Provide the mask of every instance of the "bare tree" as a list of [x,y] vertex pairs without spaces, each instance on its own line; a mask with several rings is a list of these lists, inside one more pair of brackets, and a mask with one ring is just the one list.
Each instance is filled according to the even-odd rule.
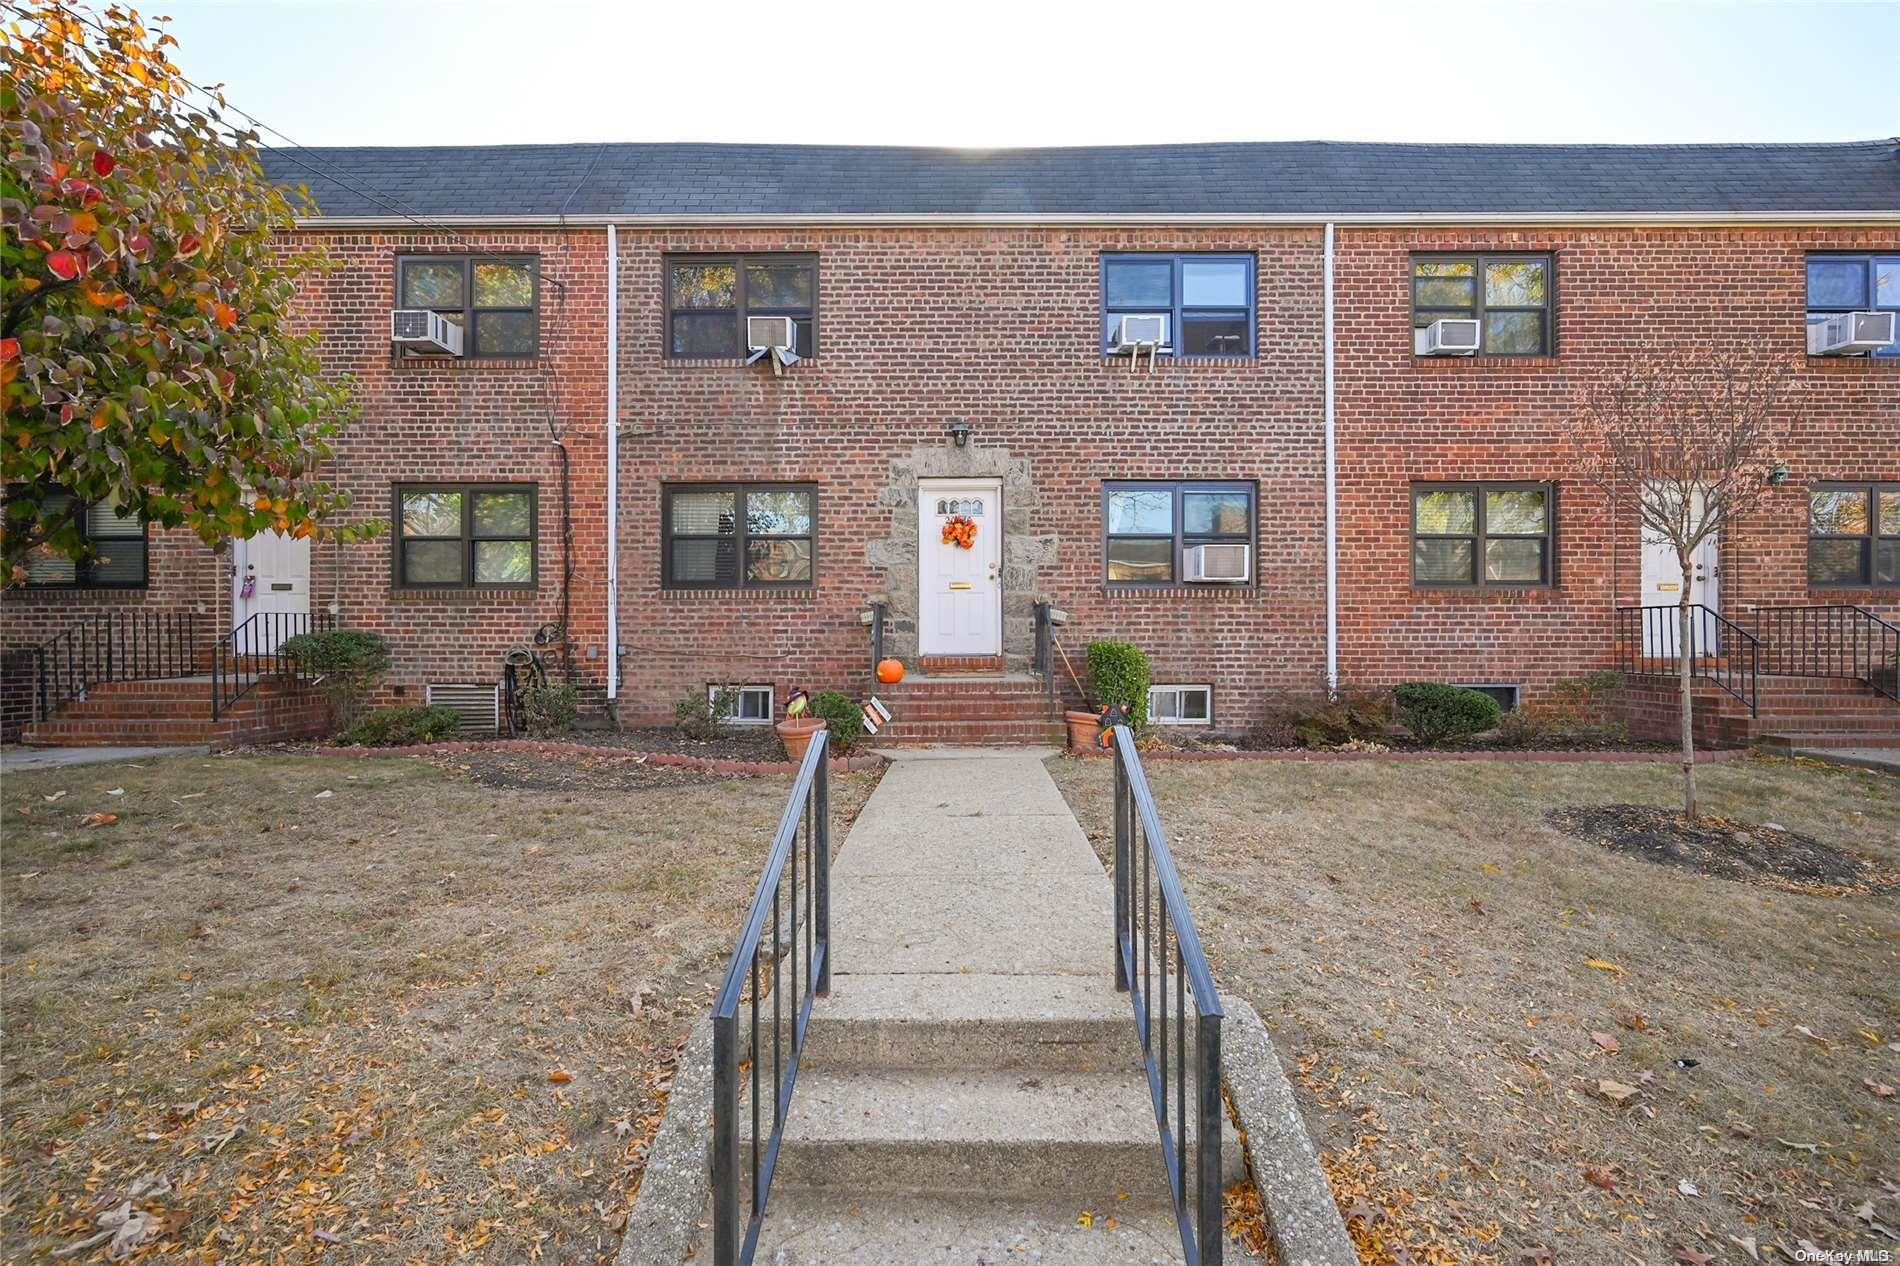
[[1691,685],[1691,571],[1695,554],[1706,541],[1751,515],[1768,496],[1787,429],[1785,413],[1797,384],[1791,363],[1785,356],[1761,351],[1704,350],[1671,352],[1651,346],[1625,364],[1596,376],[1577,392],[1572,412],[1573,438],[1580,451],[1575,473],[1604,492],[1612,504],[1635,503],[1645,538],[1671,546],[1682,573],[1678,604],[1676,643],[1686,815],[1697,816]]

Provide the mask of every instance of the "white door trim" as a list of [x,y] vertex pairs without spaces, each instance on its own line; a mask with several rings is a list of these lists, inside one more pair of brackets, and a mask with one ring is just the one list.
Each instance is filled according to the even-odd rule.
[[[920,656],[992,656],[1002,654],[1002,544],[1003,522],[1002,481],[997,478],[932,478],[918,481],[918,644]],[[957,547],[943,545],[938,500],[964,496],[980,500],[983,511],[975,516],[979,532],[971,550],[946,554]]]

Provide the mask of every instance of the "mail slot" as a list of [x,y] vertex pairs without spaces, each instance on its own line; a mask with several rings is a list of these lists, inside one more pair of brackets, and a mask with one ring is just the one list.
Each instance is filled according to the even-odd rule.
[[970,582],[952,582],[948,587],[952,591],[962,590],[971,590],[973,587]]
[[1680,590],[1680,582],[1664,582],[1657,585],[1658,591],[1665,592],[1675,592]]
[[270,587],[272,592],[290,592],[295,590],[294,582],[273,582]]

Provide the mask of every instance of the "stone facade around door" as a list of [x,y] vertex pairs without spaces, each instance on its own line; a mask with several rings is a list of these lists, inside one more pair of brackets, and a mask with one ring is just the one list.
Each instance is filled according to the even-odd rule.
[[1055,564],[1057,539],[1031,533],[1032,515],[1040,505],[1028,458],[1011,458],[1007,448],[984,448],[973,442],[961,449],[950,444],[916,447],[907,456],[891,461],[889,482],[877,491],[877,505],[890,510],[890,535],[866,543],[865,560],[874,573],[882,573],[883,587],[870,599],[886,604],[885,652],[907,662],[917,658],[921,563],[919,488],[922,481],[944,479],[995,479],[1001,482],[1002,559],[1001,563],[1002,653],[1010,671],[1028,671],[1033,665],[1034,605],[1045,596],[1040,580],[1043,570]]

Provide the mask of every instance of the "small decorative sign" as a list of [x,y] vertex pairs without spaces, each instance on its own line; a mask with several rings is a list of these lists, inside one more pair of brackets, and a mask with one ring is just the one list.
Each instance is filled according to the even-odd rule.
[[891,720],[890,710],[877,697],[873,696],[863,705],[862,712],[864,730],[869,735],[876,735],[882,726]]

